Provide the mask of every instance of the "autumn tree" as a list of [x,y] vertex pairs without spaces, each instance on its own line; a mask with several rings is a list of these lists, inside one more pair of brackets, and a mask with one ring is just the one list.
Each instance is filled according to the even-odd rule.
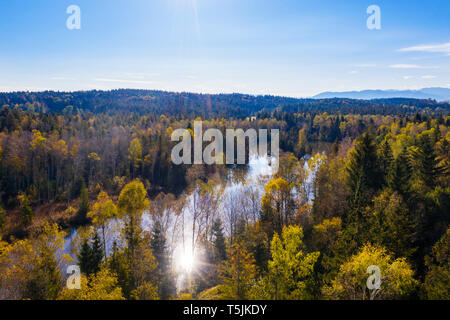
[[280,157],[279,164],[279,169],[276,175],[282,178],[289,183],[294,185],[298,187],[302,184],[306,174],[302,163],[291,153],[286,156]]
[[132,163],[132,173],[133,171],[132,177],[136,176],[135,175],[134,173],[136,169],[138,169],[142,160],[142,146],[141,142],[139,138],[135,138],[130,142],[129,153],[129,157]]
[[256,278],[256,274],[257,270],[253,256],[246,251],[242,243],[236,242],[228,251],[227,260],[224,261],[219,272],[222,283],[220,286],[220,290],[223,294],[223,299],[244,300],[249,298],[249,292]]
[[315,223],[320,223],[325,219],[331,219],[335,217],[339,217],[343,218],[346,210],[347,205],[346,201],[349,195],[349,190],[345,182],[346,170],[346,166],[345,159],[338,157],[332,158],[328,157],[322,166],[320,166],[317,172],[315,181],[316,189],[312,210],[312,217]]
[[271,245],[271,254],[272,258],[268,263],[268,268],[269,294],[271,299],[280,300],[290,300],[311,299],[311,294],[310,287],[311,285],[314,266],[319,256],[319,252],[307,253],[303,241],[303,231],[301,227],[295,226],[284,226],[281,237],[277,234],[274,235]]
[[24,298],[44,300],[56,299],[62,286],[62,277],[61,273],[62,265],[71,259],[62,253],[65,235],[56,224],[45,224],[33,241],[33,256],[31,260],[32,267],[28,276]]
[[85,274],[81,275],[81,290],[70,290],[65,286],[57,298],[60,300],[124,300],[121,288],[118,285],[117,276],[107,269],[102,269],[97,273],[87,276]]
[[[413,277],[414,273],[406,259],[402,258],[394,259],[384,248],[367,244],[360,251],[341,266],[336,277],[329,286],[325,286],[323,290],[324,296],[329,299],[369,300],[380,299],[396,299],[409,298],[416,288],[418,283]],[[374,285],[373,289],[369,289],[367,283],[371,274],[367,273],[370,266],[374,266],[380,270],[380,275],[381,285],[378,287]]]
[[272,235],[273,231],[280,233],[283,227],[289,224],[292,220],[295,208],[292,196],[292,191],[293,185],[287,182],[287,181],[280,177],[281,178],[274,178],[267,183],[265,187],[265,192],[262,198],[262,203],[261,220],[266,227],[266,231]]
[[10,244],[0,240],[0,299],[5,300],[9,299],[12,300],[19,300],[25,298],[29,276],[33,267],[34,252],[31,240],[27,239],[16,241]]
[[[143,237],[141,225],[141,216],[144,210],[149,207],[149,201],[147,197],[147,192],[142,182],[138,181],[134,181],[127,184],[122,190],[119,196],[118,203],[119,215],[123,217],[124,221],[123,235],[127,246],[124,252],[126,255],[126,263],[124,267],[129,271],[129,277],[123,280],[123,285],[124,295],[128,298],[134,296],[139,292],[145,288],[149,289],[152,286],[156,290],[154,283],[155,279],[154,271],[157,266],[157,262],[150,249],[150,236]],[[149,291],[147,289],[144,293]]]
[[131,255],[130,257],[134,257],[134,250],[139,242],[142,230],[141,229],[141,216],[144,210],[149,207],[149,201],[147,198],[147,192],[142,182],[136,180],[127,184],[120,193],[118,201],[119,216],[122,216],[125,220],[124,236],[126,240],[128,249]]
[[131,287],[132,283],[131,276],[131,269],[126,251],[122,248],[119,247],[116,241],[113,242],[111,255],[108,258],[108,265],[110,269],[113,273],[117,275],[117,281],[125,297],[130,297],[133,288]]
[[336,276],[336,274],[339,268],[339,265],[343,263],[346,256],[346,247],[348,244],[343,237],[343,228],[342,219],[336,216],[335,218],[323,220],[320,224],[314,226],[312,232],[312,240],[314,249],[320,252],[320,255],[317,262],[318,268],[315,268],[315,272],[318,279],[316,286],[320,286],[324,283],[329,281]]
[[449,258],[450,246],[450,227],[439,241],[435,245],[432,250],[431,254],[426,257],[425,262],[427,269],[427,271],[424,283],[424,291],[426,298],[436,300],[450,300],[450,262]]
[[26,226],[30,225],[33,219],[34,214],[32,209],[27,195],[26,194],[22,194],[18,196],[18,198],[20,205],[20,219],[23,225]]
[[97,201],[92,205],[92,210],[88,212],[87,216],[92,222],[95,227],[100,227],[102,231],[103,248],[106,259],[107,251],[106,229],[109,220],[113,218],[117,217],[118,213],[117,208],[114,203],[109,197],[107,193],[102,191],[98,194]]
[[158,292],[156,287],[152,284],[149,282],[147,282],[135,289],[132,293],[131,298],[134,300],[159,300]]
[[242,240],[245,245],[246,249],[252,254],[255,260],[255,264],[260,272],[267,272],[267,264],[270,258],[270,240],[271,240],[265,231],[260,221],[257,222],[248,226],[245,230],[245,232],[242,236]]
[[151,250],[151,235],[147,232],[135,248],[135,258],[129,261],[130,265],[130,288],[132,289],[130,293],[129,298],[140,300],[155,300],[159,299],[158,293],[159,289],[157,285],[158,281],[156,270],[158,263]]

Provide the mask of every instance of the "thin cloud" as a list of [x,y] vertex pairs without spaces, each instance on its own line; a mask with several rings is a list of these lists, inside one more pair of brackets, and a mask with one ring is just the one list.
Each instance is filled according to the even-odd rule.
[[431,45],[421,45],[403,48],[396,50],[399,52],[420,52],[441,53],[445,53],[446,55],[450,55],[450,42],[446,43]]
[[413,76],[403,76],[403,79],[407,80],[413,78]]
[[430,67],[413,64],[395,64],[393,65],[389,65],[389,68],[398,69],[433,69],[437,67]]
[[425,79],[433,79],[437,77],[433,75],[432,75],[425,75],[420,78]]
[[99,82],[107,82],[120,83],[124,83],[141,84],[155,84],[155,81],[149,81],[135,80],[123,79],[105,78],[97,78],[93,80]]

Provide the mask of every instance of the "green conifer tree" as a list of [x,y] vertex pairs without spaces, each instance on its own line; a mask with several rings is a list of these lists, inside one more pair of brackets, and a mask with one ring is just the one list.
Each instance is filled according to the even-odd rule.
[[364,133],[357,142],[355,147],[351,152],[349,161],[347,165],[347,171],[346,182],[351,192],[349,200],[350,209],[358,211],[362,210],[365,206],[369,204],[374,193],[380,188],[382,180],[380,173],[379,163],[375,145],[373,139],[368,133]]
[[89,210],[89,202],[87,189],[85,184],[83,180],[80,195],[80,203],[78,212],[78,216],[81,223],[83,223],[87,221],[87,214]]
[[403,148],[401,152],[398,156],[392,163],[389,169],[387,177],[387,182],[388,186],[391,190],[399,192],[403,197],[408,196],[410,189],[411,167],[409,154],[406,148]]
[[89,243],[89,239],[86,239],[83,243],[80,252],[78,256],[78,264],[80,267],[81,272],[87,275],[90,275],[92,270],[91,265],[92,249]]
[[92,269],[93,273],[98,273],[96,272],[100,271],[100,266],[104,256],[104,252],[102,242],[97,231],[95,231],[94,234],[92,242],[92,249],[91,253],[92,265]]
[[387,183],[389,171],[394,159],[391,146],[387,139],[385,139],[380,145],[379,151],[379,155],[380,169],[383,176],[384,183]]
[[219,262],[226,259],[226,254],[227,254],[226,250],[225,237],[224,238],[222,223],[220,219],[217,219],[214,224],[212,229],[213,233],[213,241],[215,258],[216,262]]
[[95,230],[91,245],[90,239],[86,239],[83,243],[80,253],[78,256],[78,261],[80,268],[81,272],[89,276],[89,275],[94,274],[100,271],[100,267],[103,257],[103,250],[101,241],[99,235]]
[[419,149],[413,153],[416,160],[416,165],[417,171],[419,178],[427,188],[432,189],[436,186],[437,178],[440,174],[442,170],[439,165],[439,160],[437,159],[433,144],[429,136],[430,135],[424,135],[420,138],[419,145]]
[[176,293],[176,288],[174,280],[175,278],[170,269],[169,264],[169,259],[167,250],[166,239],[162,230],[161,224],[157,221],[153,226],[152,231],[152,235],[150,245],[153,254],[158,264],[156,269],[157,275],[159,292],[158,292],[161,299],[168,299]]

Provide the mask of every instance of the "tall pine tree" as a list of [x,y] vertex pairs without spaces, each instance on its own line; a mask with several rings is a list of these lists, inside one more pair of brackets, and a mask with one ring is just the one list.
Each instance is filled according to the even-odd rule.
[[80,195],[80,203],[78,213],[78,218],[80,222],[81,223],[85,223],[87,220],[87,214],[89,210],[89,205],[88,192],[85,184],[83,180]]
[[442,170],[439,165],[439,160],[437,159],[433,144],[431,140],[430,136],[425,134],[420,138],[419,142],[419,146],[418,150],[414,152],[414,157],[415,157],[418,175],[420,179],[427,188],[432,189],[436,186],[437,179]]
[[220,219],[217,219],[214,224],[212,229],[213,233],[213,237],[214,253],[216,262],[220,262],[226,259],[226,254],[227,254],[226,250],[225,237],[224,238],[222,223]]
[[380,173],[379,163],[375,144],[372,137],[368,133],[364,133],[357,142],[355,147],[351,152],[349,161],[347,167],[347,171],[346,182],[351,192],[350,199],[350,206],[354,209],[362,208],[369,203],[374,193],[380,188],[382,181]]
[[383,174],[383,182],[387,184],[388,176],[390,168],[394,160],[391,146],[387,139],[386,139],[380,144],[379,153],[379,160],[381,173]]
[[80,267],[81,272],[89,276],[90,275],[96,273],[100,270],[100,265],[102,261],[103,257],[103,251],[101,242],[97,232],[95,232],[93,237],[92,244],[90,243],[90,239],[87,239],[83,242],[81,250],[78,256],[78,263]]
[[410,189],[411,167],[409,154],[406,148],[403,148],[401,152],[398,156],[392,163],[389,169],[387,178],[387,182],[388,186],[391,190],[396,191],[403,196],[408,196]]
[[162,299],[168,299],[175,293],[176,289],[174,281],[174,277],[170,269],[169,262],[169,256],[167,251],[166,238],[163,232],[161,224],[157,220],[153,226],[152,231],[152,235],[150,245],[154,256],[158,264],[156,269],[158,281],[159,295]]

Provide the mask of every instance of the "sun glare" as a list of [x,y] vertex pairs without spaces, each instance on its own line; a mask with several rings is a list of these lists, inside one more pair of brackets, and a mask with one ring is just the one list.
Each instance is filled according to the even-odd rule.
[[180,252],[180,253],[178,257],[178,268],[183,271],[190,273],[192,270],[194,266],[194,261],[195,261],[193,252],[189,248],[185,250]]

